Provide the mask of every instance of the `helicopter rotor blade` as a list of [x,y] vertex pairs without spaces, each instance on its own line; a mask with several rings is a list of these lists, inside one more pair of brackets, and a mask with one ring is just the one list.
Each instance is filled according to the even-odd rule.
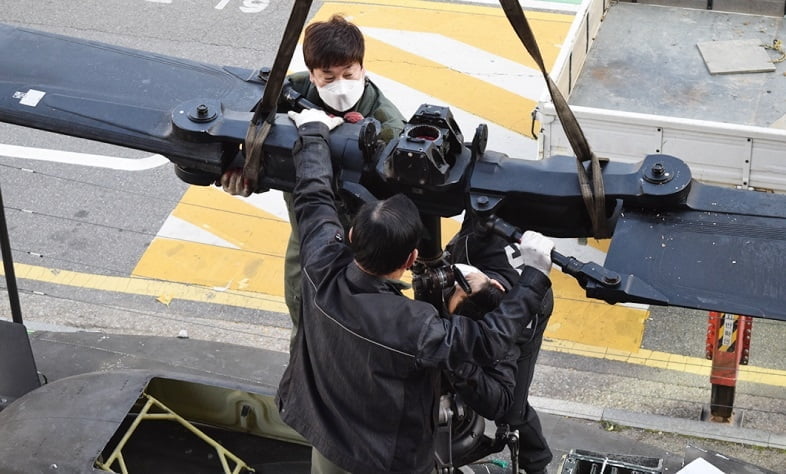
[[[255,71],[228,68],[39,31],[0,24],[0,121],[41,129],[157,153],[184,164],[217,175],[221,174],[222,158],[230,143],[213,124],[210,129],[208,119],[227,110],[248,113],[239,120],[246,129],[253,109],[264,89],[261,81],[255,81]],[[203,134],[178,134],[172,122],[179,119],[191,126],[205,125]],[[239,142],[231,144],[235,149]]]
[[[604,266],[621,274],[633,274],[669,297],[667,301],[660,304],[782,320],[786,320],[786,287],[783,277],[786,266],[786,197],[752,191],[721,188],[694,182],[685,207],[672,209],[624,209],[617,223]],[[588,297],[615,300],[604,288],[588,289]]]

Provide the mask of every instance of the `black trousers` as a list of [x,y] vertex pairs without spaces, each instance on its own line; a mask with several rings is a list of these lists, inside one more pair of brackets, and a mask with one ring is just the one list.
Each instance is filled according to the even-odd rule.
[[541,425],[537,412],[528,402],[528,396],[534,373],[537,359],[543,340],[543,336],[553,309],[553,294],[550,289],[545,297],[536,320],[529,329],[531,333],[528,341],[520,345],[521,354],[517,362],[518,367],[516,386],[514,392],[514,402],[511,410],[497,423],[504,423],[519,431],[519,467],[529,472],[534,472],[545,468],[553,460],[553,455],[543,434]]

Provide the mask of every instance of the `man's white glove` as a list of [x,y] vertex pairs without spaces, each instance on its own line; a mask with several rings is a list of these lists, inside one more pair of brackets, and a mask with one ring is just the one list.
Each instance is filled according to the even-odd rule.
[[299,129],[303,124],[313,122],[321,122],[328,126],[330,131],[345,121],[340,117],[332,117],[326,114],[324,111],[316,109],[305,109],[301,112],[289,111],[288,114],[289,118],[293,120],[295,124]]
[[520,243],[517,244],[523,260],[530,266],[535,268],[548,276],[552,265],[551,252],[555,246],[554,242],[541,234],[533,231],[526,231],[522,237]]

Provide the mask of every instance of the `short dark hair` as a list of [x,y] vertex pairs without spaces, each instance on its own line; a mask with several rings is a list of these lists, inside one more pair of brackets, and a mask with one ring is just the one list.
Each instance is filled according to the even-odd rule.
[[311,23],[305,29],[303,44],[303,55],[306,66],[311,72],[315,69],[327,69],[332,67],[349,65],[357,61],[362,67],[365,47],[363,35],[359,28],[340,15],[333,15],[329,20]]
[[401,267],[406,261],[411,251],[417,247],[423,232],[423,225],[417,207],[408,197],[402,194],[397,194],[389,199],[364,203],[353,220],[351,241],[350,245],[354,252],[356,261],[368,272],[378,275],[386,275]]
[[475,320],[481,319],[484,315],[493,310],[499,305],[504,296],[504,292],[487,280],[480,289],[473,292],[461,301],[456,307],[453,313],[469,317]]

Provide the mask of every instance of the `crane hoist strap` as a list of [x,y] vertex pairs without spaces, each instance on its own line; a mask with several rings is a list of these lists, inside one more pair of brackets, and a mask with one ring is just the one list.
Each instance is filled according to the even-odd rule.
[[[577,167],[580,190],[593,226],[593,233],[596,238],[606,238],[611,236],[611,229],[606,218],[605,192],[600,160],[591,150],[588,142],[565,98],[547,72],[535,37],[518,0],[500,0],[501,5],[511,25],[522,43],[541,70],[560,121],[577,160]],[[586,160],[590,162],[589,170],[583,165]]]
[[243,171],[243,176],[250,184],[255,191],[259,177],[261,165],[262,146],[269,133],[275,119],[278,102],[286,75],[299,38],[304,26],[313,0],[295,0],[286,28],[264,90],[262,98],[256,107],[244,141],[245,159]]

